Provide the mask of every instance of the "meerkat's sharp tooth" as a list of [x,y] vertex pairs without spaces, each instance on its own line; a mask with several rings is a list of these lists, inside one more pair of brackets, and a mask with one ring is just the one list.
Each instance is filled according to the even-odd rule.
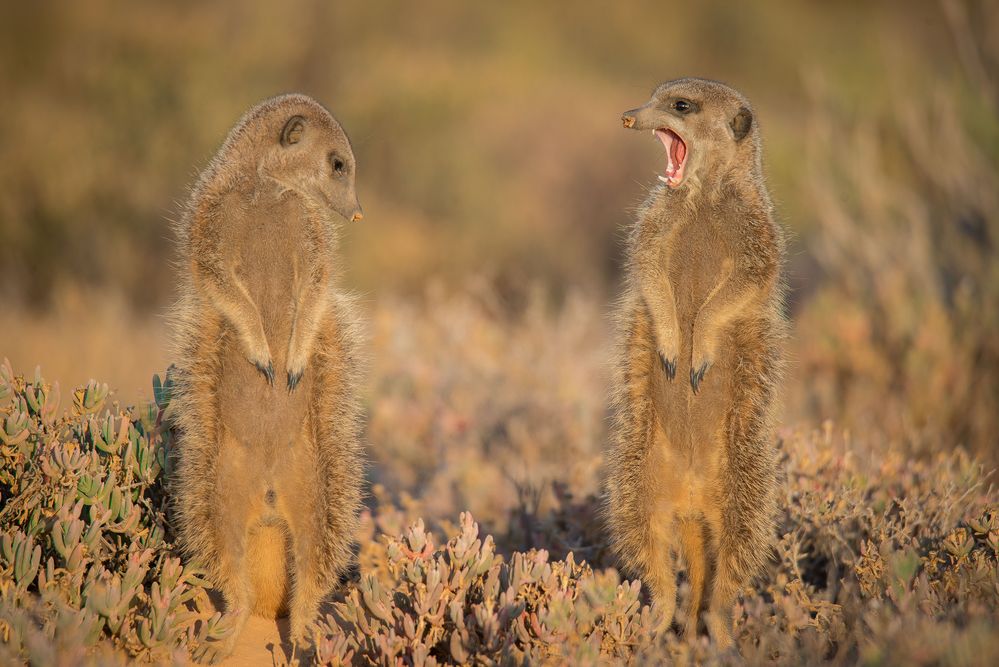
[[669,183],[669,180],[665,177],[663,175],[659,175],[657,176],[659,180],[665,183]]

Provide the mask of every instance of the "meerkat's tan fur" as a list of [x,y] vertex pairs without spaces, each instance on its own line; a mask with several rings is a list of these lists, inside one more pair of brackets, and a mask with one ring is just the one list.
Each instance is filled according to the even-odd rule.
[[239,121],[195,185],[178,228],[181,250],[180,298],[173,317],[177,388],[171,406],[179,440],[174,488],[178,537],[184,551],[209,569],[238,625],[225,649],[230,651],[249,612],[270,617],[289,612],[292,640],[302,641],[324,595],[332,589],[350,561],[360,499],[363,460],[359,443],[358,364],[358,328],[352,300],[337,290],[336,226],[338,218],[361,218],[354,187],[354,156],[343,129],[324,107],[304,95],[286,95],[261,102]]
[[773,535],[777,484],[776,451],[773,435],[776,395],[783,368],[783,239],[763,180],[759,128],[747,99],[724,84],[700,79],[682,79],[661,84],[646,105],[624,114],[624,126],[653,132],[667,146],[669,166],[640,209],[630,239],[624,292],[618,308],[619,350],[615,376],[613,438],[606,471],[606,520],[616,548],[624,564],[641,576],[651,592],[665,628],[673,621],[677,595],[676,556],[686,565],[690,591],[685,617],[686,634],[695,635],[701,618],[718,645],[731,645],[732,610],[738,591],[769,557]]

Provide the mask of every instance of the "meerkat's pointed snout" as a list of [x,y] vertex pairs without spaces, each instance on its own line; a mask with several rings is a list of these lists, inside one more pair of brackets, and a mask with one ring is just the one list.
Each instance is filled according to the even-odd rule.
[[339,201],[334,201],[332,206],[333,210],[341,216],[345,220],[352,223],[361,221],[364,217],[363,210],[360,204],[356,193],[351,192],[349,196],[345,197]]
[[351,201],[339,203],[333,201],[332,209],[345,220],[349,222],[358,222],[364,219],[363,209],[355,197]]
[[622,123],[625,128],[641,130],[644,129],[653,129],[654,124],[652,116],[653,111],[648,103],[646,105],[627,111],[622,114]]

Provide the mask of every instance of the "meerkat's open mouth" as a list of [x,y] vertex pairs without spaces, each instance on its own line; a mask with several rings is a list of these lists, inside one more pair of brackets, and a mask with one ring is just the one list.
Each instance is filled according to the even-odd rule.
[[671,188],[677,187],[683,179],[687,153],[687,145],[677,133],[667,128],[660,128],[653,131],[654,136],[661,141],[666,149],[667,157],[667,165],[664,175],[659,175],[658,179],[665,183]]

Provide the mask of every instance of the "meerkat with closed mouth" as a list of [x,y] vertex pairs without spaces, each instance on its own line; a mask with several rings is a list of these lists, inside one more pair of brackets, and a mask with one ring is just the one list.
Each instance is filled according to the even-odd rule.
[[666,149],[667,167],[640,210],[630,236],[624,292],[617,310],[619,352],[615,369],[613,437],[607,463],[605,512],[612,541],[625,566],[641,576],[651,592],[664,628],[673,622],[677,593],[675,555],[683,559],[691,589],[685,616],[685,635],[695,636],[701,618],[713,639],[721,646],[731,645],[732,610],[739,588],[762,567],[772,548],[777,486],[777,456],[773,435],[777,389],[783,373],[783,240],[763,178],[759,127],[749,102],[740,94],[722,83],[688,77],[659,85],[648,103],[623,115],[624,127],[651,132]]
[[235,126],[194,187],[178,228],[181,251],[180,299],[172,315],[176,386],[171,409],[178,436],[173,490],[178,541],[186,555],[208,567],[237,626],[221,652],[230,653],[249,613],[272,618],[289,612],[291,640],[303,642],[323,596],[331,590],[350,561],[363,477],[356,389],[359,374],[357,318],[350,298],[336,288],[340,266],[335,253],[339,217],[357,221],[362,217],[354,187],[355,163],[351,145],[341,126],[323,106],[304,94],[271,98],[250,109]]

